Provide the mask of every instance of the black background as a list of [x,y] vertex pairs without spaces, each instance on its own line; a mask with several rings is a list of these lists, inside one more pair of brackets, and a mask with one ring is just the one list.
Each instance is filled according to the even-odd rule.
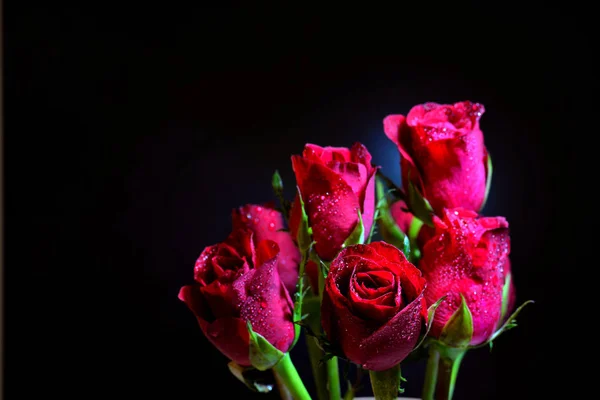
[[[548,349],[548,323],[558,302],[555,288],[566,259],[570,256],[569,235],[563,235],[570,219],[562,217],[577,160],[571,144],[557,138],[572,134],[592,70],[591,47],[583,10],[518,5],[459,6],[387,9],[339,9],[334,12],[298,7],[284,9],[273,6],[179,8],[175,3],[83,6],[29,6],[13,2],[5,8],[5,161],[6,279],[5,388],[15,398],[63,397],[204,398],[215,388],[220,397],[277,398],[273,395],[254,395],[227,372],[226,359],[207,343],[189,310],[176,297],[181,286],[192,282],[193,263],[204,247],[222,240],[230,230],[230,211],[240,204],[273,200],[269,178],[279,168],[289,195],[294,184],[289,155],[301,152],[304,142],[343,147],[363,141],[385,173],[398,181],[398,154],[382,132],[382,118],[391,113],[406,114],[413,105],[427,101],[446,103],[470,99],[484,104],[487,110],[480,122],[494,162],[493,184],[485,215],[504,215],[511,225],[513,270],[519,301],[536,300],[519,318],[520,326],[499,338],[491,354],[484,348],[467,354],[457,382],[456,399],[523,399],[575,389],[554,380],[557,353]],[[405,365],[406,396],[419,396],[423,364]],[[302,342],[294,351],[298,368],[312,390]]]

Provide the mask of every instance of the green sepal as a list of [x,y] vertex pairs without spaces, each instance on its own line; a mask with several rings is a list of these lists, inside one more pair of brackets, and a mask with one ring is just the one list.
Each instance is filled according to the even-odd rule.
[[379,170],[378,170],[376,174],[376,179],[380,181],[384,181],[387,186],[389,187],[389,192],[398,200],[405,200],[406,202],[406,196],[402,189],[397,186],[396,185],[390,178],[385,175]]
[[418,236],[421,229],[424,223],[418,217],[413,217],[409,227],[408,235],[409,241],[411,248],[410,261],[416,265],[421,257],[421,251],[417,243]]
[[417,345],[413,349],[410,353],[417,351],[422,345],[427,337],[433,323],[435,317],[435,313],[440,304],[445,300],[446,296],[443,296],[428,308],[428,316],[425,331]]
[[473,346],[473,348],[477,348],[482,347],[486,345],[490,345],[490,350],[493,346],[493,341],[499,337],[503,333],[513,328],[517,327],[517,323],[516,318],[521,311],[525,306],[529,304],[533,304],[535,302],[532,300],[528,300],[519,306],[506,320],[502,326],[492,335],[488,341],[481,344],[477,346]]
[[233,361],[228,363],[228,368],[233,375],[250,389],[253,391],[261,393],[270,393],[275,385],[275,382],[269,382],[264,378],[268,376],[272,378],[272,374],[267,374],[252,367],[243,367]]
[[[326,278],[328,274],[330,266],[328,265],[330,264],[320,259],[318,261],[320,266],[319,267],[321,273],[324,279],[325,278]],[[319,288],[320,291],[323,288]]]
[[379,198],[376,210],[376,220],[380,227],[382,238],[388,243],[393,245],[401,250],[408,259],[411,252],[410,241],[406,234],[402,231],[391,215],[390,206],[387,194],[384,187],[383,180],[378,176],[376,180],[377,197]]
[[297,187],[298,199],[300,203],[301,215],[301,219],[297,234],[297,240],[300,251],[304,253],[309,250],[312,244],[312,229],[309,224],[308,217],[304,205],[304,203],[301,192],[299,187]]
[[505,279],[505,282],[503,287],[502,304],[501,308],[500,321],[504,321],[504,319],[507,313],[510,299],[510,292],[511,282],[512,278],[511,273],[508,273]]
[[342,245],[342,248],[358,244],[365,244],[364,229],[364,224],[360,210],[358,210],[358,221],[354,229]]
[[486,155],[486,185],[485,190],[484,199],[480,208],[480,213],[483,209],[487,201],[491,187],[493,168],[491,156],[488,152]]
[[473,323],[472,316],[465,299],[461,293],[461,304],[447,322],[443,328],[439,338],[439,341],[452,348],[464,348],[468,346],[473,334]]
[[408,195],[407,204],[410,210],[414,216],[418,218],[426,224],[431,227],[433,227],[433,209],[430,204],[428,200],[424,198],[420,192],[415,187],[410,179],[410,172],[409,170],[408,183]]
[[267,370],[271,368],[280,361],[284,354],[270,343],[261,335],[253,331],[250,321],[247,321],[247,328],[250,336],[249,357],[252,366],[261,371]]

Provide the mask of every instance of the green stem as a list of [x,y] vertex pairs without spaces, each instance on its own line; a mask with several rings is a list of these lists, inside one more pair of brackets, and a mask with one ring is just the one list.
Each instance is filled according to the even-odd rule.
[[273,375],[274,375],[277,387],[281,400],[293,400],[293,398],[289,390],[282,381],[278,374],[274,371],[273,370]]
[[462,359],[466,353],[466,350],[460,349],[448,349],[440,357],[438,370],[437,387],[436,385],[437,400],[451,400],[453,395],[456,380]]
[[422,391],[422,396],[423,400],[434,400],[435,389],[437,382],[438,368],[440,355],[439,352],[434,344],[432,344],[429,349],[429,355],[427,363],[424,381],[424,385]]
[[[316,386],[318,398],[320,400],[328,400],[329,396],[327,388],[327,372],[325,363],[321,362],[325,355],[323,351],[317,343],[316,338],[305,334],[305,338],[312,369],[313,377]],[[322,331],[321,329],[320,316],[320,302],[318,296],[312,296],[306,298],[304,303],[305,311],[308,315],[305,320],[315,334],[320,335]]]
[[397,399],[400,388],[401,376],[400,364],[399,364],[389,369],[382,371],[369,371],[371,384],[374,396],[376,400],[393,400]]
[[311,400],[311,398],[290,358],[289,353],[285,353],[281,359],[273,368],[274,371],[288,390],[295,400]]
[[338,360],[337,357],[333,357],[326,361],[327,375],[328,380],[329,400],[341,400],[341,390],[339,378]]
[[432,343],[430,346],[428,363],[426,368],[425,381],[422,393],[423,400],[451,400],[453,396],[456,381],[461,362],[467,350],[466,349],[450,348],[438,343]]

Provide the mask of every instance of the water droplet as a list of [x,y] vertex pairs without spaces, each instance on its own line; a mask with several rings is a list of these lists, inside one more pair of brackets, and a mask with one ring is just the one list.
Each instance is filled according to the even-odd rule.
[[268,229],[271,231],[275,231],[275,224],[274,222],[270,222],[268,226]]
[[263,309],[267,307],[267,303],[265,301],[261,301],[260,304],[261,308],[263,308]]

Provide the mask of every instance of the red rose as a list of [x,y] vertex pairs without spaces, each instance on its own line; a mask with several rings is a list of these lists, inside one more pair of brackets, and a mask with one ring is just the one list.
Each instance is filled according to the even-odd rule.
[[430,306],[443,296],[447,296],[436,310],[434,319],[429,335],[438,338],[446,323],[460,305],[462,294],[471,313],[473,324],[473,333],[470,345],[477,345],[486,341],[495,331],[501,316],[501,312],[504,281],[510,247],[510,241],[507,221],[502,217],[480,217],[473,211],[461,209],[448,209],[444,211],[443,218],[434,217],[436,233],[423,247],[423,256],[419,265],[427,281],[425,297]]
[[251,322],[253,331],[260,334],[280,351],[287,352],[294,339],[294,325],[292,321],[293,304],[287,290],[280,279],[277,267],[280,251],[276,242],[269,240],[263,240],[254,245],[252,230],[240,229],[235,231],[222,243],[205,248],[196,262],[194,271],[197,284],[182,287],[179,294],[180,300],[184,301],[195,315],[204,334],[225,356],[243,366],[249,366],[249,335],[246,322]]
[[408,187],[408,174],[410,170],[410,179],[423,196],[428,200],[436,213],[440,215],[443,209],[460,207],[478,212],[483,204],[486,191],[487,155],[482,132],[479,127],[479,120],[484,111],[483,105],[466,101],[448,105],[442,105],[435,103],[427,103],[413,107],[405,118],[403,115],[390,115],[384,119],[384,132],[398,147],[401,157],[402,182],[406,191]]
[[374,242],[370,244],[350,246],[342,250],[332,263],[326,280],[321,309],[322,325],[329,341],[338,346],[348,359],[368,370],[379,371],[389,369],[399,363],[415,348],[427,311],[423,295],[425,283],[419,270],[407,260],[397,248],[384,242]]
[[301,257],[300,253],[293,240],[289,232],[281,231],[285,228],[282,214],[276,210],[271,204],[261,205],[255,205],[249,204],[233,210],[232,217],[234,231],[245,226],[254,232],[253,241],[256,246],[261,240],[272,240],[278,244],[280,251],[277,266],[280,277],[291,295],[295,293],[299,270],[298,269]]
[[[374,219],[375,201],[374,180],[377,168],[371,166],[371,156],[366,148],[360,143],[355,143],[351,149],[330,147],[323,148],[312,144],[307,144],[302,155],[292,155],[292,164],[298,186],[302,196],[315,243],[315,249],[320,258],[328,261],[334,258],[359,222],[358,212],[360,210],[364,226],[364,238],[369,234]],[[291,210],[290,227],[293,236],[297,236],[301,215],[301,210],[297,195]]]

